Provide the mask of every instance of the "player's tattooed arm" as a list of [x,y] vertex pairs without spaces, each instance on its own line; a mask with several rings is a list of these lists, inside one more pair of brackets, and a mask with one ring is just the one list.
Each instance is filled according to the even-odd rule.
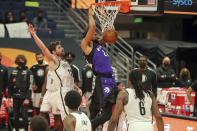
[[156,123],[157,125],[158,131],[164,131],[164,123],[161,115],[159,111],[157,102],[156,101],[155,97],[153,93],[151,93],[152,101],[152,107],[151,108],[152,112],[156,119]]
[[64,130],[67,131],[75,131],[76,119],[71,115],[69,115],[65,117],[63,122],[64,126]]
[[125,106],[128,102],[128,95],[126,91],[120,91],[117,97],[115,109],[114,109],[113,113],[109,122],[108,129],[108,131],[114,131],[115,128],[118,121],[119,117],[121,113],[124,109],[124,104]]
[[28,29],[28,30],[31,34],[34,39],[34,40],[37,45],[42,51],[46,58],[47,62],[53,61],[56,62],[57,61],[54,57],[50,52],[43,42],[42,42],[38,36],[36,35],[35,30],[33,26],[34,25],[29,24]]

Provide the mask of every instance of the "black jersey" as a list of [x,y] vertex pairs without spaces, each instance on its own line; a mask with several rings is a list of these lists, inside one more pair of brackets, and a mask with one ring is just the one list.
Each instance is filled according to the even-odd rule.
[[79,83],[80,79],[80,72],[78,67],[74,65],[71,66],[73,76],[74,78],[74,82]]
[[87,65],[83,68],[82,73],[82,89],[81,87],[82,91],[83,95],[85,92],[91,92],[92,90],[93,75],[93,71],[92,68]]
[[40,65],[36,64],[32,66],[30,70],[32,71],[34,78],[35,85],[38,87],[37,90],[34,91],[34,93],[41,93],[43,84],[44,83],[45,75],[46,67],[49,65],[38,66]]

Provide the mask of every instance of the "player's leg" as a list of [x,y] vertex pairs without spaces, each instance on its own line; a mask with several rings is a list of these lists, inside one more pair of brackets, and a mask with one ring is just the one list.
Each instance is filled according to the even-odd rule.
[[[63,123],[62,121],[67,114],[66,112],[65,114],[65,112],[62,101],[60,94],[60,92],[58,91],[56,91],[54,97],[53,95],[53,100],[51,101],[52,103],[51,102],[52,106],[52,110],[54,117],[54,128],[58,131],[63,131]],[[68,113],[68,108],[67,111]]]
[[52,94],[47,91],[44,96],[43,99],[40,110],[40,115],[47,119],[50,126],[50,123],[49,114],[48,114],[51,109],[50,100],[51,98],[50,97],[51,95]]
[[63,123],[61,117],[61,115],[60,114],[56,115],[58,114],[54,114],[54,127],[55,131],[63,131]]
[[28,105],[23,105],[22,108],[21,112],[22,110],[22,117],[24,121],[24,125],[25,131],[28,131]]
[[36,115],[40,114],[39,102],[41,97],[41,93],[32,93],[32,98],[33,106],[36,111]]
[[99,113],[95,118],[91,120],[93,130],[94,129],[95,129],[100,125],[104,124],[105,122],[109,120],[112,114],[112,104],[111,103],[107,103],[105,107],[103,107],[101,113],[100,111],[100,115]]

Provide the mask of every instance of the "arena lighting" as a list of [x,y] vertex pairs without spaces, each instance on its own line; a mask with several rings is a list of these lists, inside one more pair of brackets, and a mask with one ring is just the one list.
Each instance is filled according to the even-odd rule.
[[140,17],[134,19],[134,23],[142,23],[143,22],[143,18],[138,18]]
[[174,11],[164,11],[164,14],[178,14],[191,15],[197,15],[197,12],[188,12]]
[[28,7],[39,7],[39,2],[26,1],[25,2],[25,6]]

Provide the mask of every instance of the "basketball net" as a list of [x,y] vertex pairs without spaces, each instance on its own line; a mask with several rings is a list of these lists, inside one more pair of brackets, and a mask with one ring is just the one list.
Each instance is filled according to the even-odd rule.
[[[95,4],[95,8],[93,8],[96,15],[99,20],[101,26],[102,32],[106,31],[107,30],[115,29],[114,26],[114,20],[115,20],[117,15],[119,11],[120,4],[112,5],[109,1],[107,5],[102,4],[98,5]],[[102,2],[105,3],[107,2]]]

